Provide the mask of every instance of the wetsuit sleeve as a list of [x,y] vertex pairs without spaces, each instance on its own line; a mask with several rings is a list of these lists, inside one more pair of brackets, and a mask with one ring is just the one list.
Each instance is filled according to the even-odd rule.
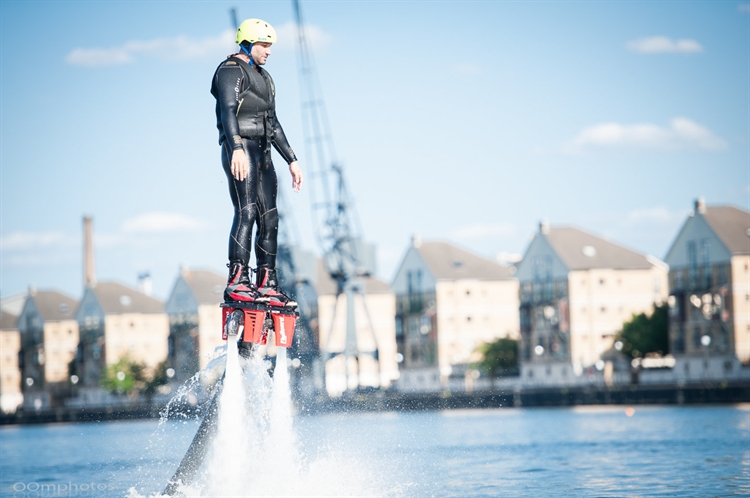
[[274,147],[287,163],[288,164],[298,160],[287,139],[283,130],[274,113],[273,120],[273,139],[272,137]]
[[220,118],[224,135],[233,149],[242,148],[242,141],[239,127],[237,119],[238,101],[238,97],[242,86],[244,76],[242,70],[239,66],[231,66],[223,65],[216,71],[216,97],[218,106],[220,113]]

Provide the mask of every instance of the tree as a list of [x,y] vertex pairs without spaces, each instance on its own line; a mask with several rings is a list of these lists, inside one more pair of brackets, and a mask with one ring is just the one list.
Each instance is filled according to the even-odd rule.
[[150,380],[147,381],[145,387],[144,392],[147,396],[151,396],[160,386],[165,385],[169,382],[169,376],[167,372],[169,366],[167,360],[164,360],[157,365],[154,370]]
[[132,361],[129,357],[125,356],[120,359],[117,363],[107,366],[101,381],[102,387],[113,394],[137,394],[143,386],[145,380],[143,374],[145,369],[145,365]]
[[649,317],[644,313],[634,315],[630,321],[623,324],[623,328],[617,338],[622,344],[622,353],[631,358],[643,357],[650,353],[662,355],[669,353],[668,316],[668,306],[665,304],[661,306],[655,306],[653,311]]
[[166,372],[168,367],[166,360],[157,365],[151,375],[147,375],[147,369],[144,363],[131,360],[128,356],[124,356],[115,364],[108,366],[102,378],[101,383],[102,387],[113,394],[126,394],[137,397],[140,393],[144,393],[149,399],[160,385],[168,384],[168,376]]
[[500,377],[512,375],[517,375],[518,369],[518,341],[510,338],[501,338],[492,342],[483,344],[478,348],[483,357],[476,365],[493,379]]

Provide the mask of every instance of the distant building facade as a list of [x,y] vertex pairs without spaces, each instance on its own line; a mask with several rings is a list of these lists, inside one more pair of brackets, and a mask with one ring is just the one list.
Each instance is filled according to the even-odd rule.
[[586,369],[590,373],[601,359],[602,354],[612,347],[615,335],[622,330],[623,323],[630,320],[633,314],[651,313],[655,304],[661,305],[667,298],[667,265],[655,258],[643,255],[575,228],[563,227],[551,227],[544,221],[517,267],[516,275],[520,282],[521,370],[522,379],[525,384],[572,384]]
[[444,242],[423,242],[415,237],[405,255],[396,274],[392,286],[396,296],[395,332],[401,361],[398,385],[399,390],[436,391],[446,387],[451,376],[463,377],[472,362],[478,360],[477,348],[482,344],[504,337],[517,339],[519,334],[518,284],[510,269]]
[[[345,364],[345,353],[347,325],[347,297],[343,294],[337,298],[337,284],[331,279],[322,262],[319,260],[316,284],[316,290],[318,297],[316,326],[320,350],[326,358],[330,358],[325,364],[325,385],[329,395],[338,396],[348,389],[355,389],[360,386],[389,387],[398,376],[398,367],[396,359],[397,350],[393,318],[396,307],[394,294],[389,285],[373,277],[361,277],[354,282],[360,292],[355,293],[354,309],[355,313],[356,348],[360,351],[357,363]],[[378,353],[377,360],[371,353],[377,349]]]
[[108,365],[114,364],[126,356],[131,360],[144,363],[147,368],[154,368],[161,362],[167,359],[168,351],[169,321],[162,302],[131,288],[116,282],[99,282],[94,286],[86,289],[75,316],[80,328],[80,343],[78,349],[76,368],[79,379],[82,397],[89,402],[96,402],[100,381]]
[[215,348],[224,344],[221,335],[222,318],[220,305],[223,301],[223,293],[226,286],[226,278],[216,273],[205,270],[190,270],[182,268],[164,308],[169,318],[169,363],[175,370],[175,380],[184,380],[189,378],[207,365],[213,355]]
[[13,413],[23,402],[23,397],[21,389],[21,372],[19,366],[20,340],[20,334],[17,327],[18,316],[7,312],[0,312],[0,411],[7,413]]
[[738,368],[737,359],[746,364],[750,363],[750,213],[731,206],[706,206],[705,201],[700,199],[695,202],[694,211],[686,220],[669,250],[665,260],[670,266],[669,278],[670,286],[670,348],[676,360],[675,378],[699,379],[710,377],[725,378]]
[[71,394],[70,371],[70,363],[75,359],[79,338],[79,327],[75,317],[75,311],[78,304],[75,299],[56,291],[40,291],[32,290],[26,299],[17,323],[20,339],[19,365],[22,377],[22,389],[25,407],[39,409],[58,405]]

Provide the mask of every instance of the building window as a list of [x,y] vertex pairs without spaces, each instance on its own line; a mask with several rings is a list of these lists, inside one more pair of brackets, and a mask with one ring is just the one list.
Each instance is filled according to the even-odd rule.
[[701,262],[703,266],[710,266],[710,241],[707,239],[702,239],[700,242],[700,256]]
[[687,245],[687,249],[689,266],[689,278],[691,286],[695,285],[697,276],[698,259],[696,245],[696,241],[688,241]]
[[681,324],[678,329],[677,334],[674,345],[674,353],[680,353],[684,352],[685,348],[685,333],[684,326]]
[[542,281],[542,257],[538,256],[534,256],[532,260],[532,267],[533,279],[536,284]]
[[693,333],[693,345],[696,349],[701,347],[701,332],[700,328],[695,327]]
[[425,314],[426,315],[422,315],[421,319],[420,328],[420,333],[424,335],[428,334],[430,333],[432,329],[430,316]]
[[702,269],[704,282],[703,283],[706,288],[711,288],[711,278],[710,253],[710,243],[708,239],[702,239],[700,242],[700,258]]

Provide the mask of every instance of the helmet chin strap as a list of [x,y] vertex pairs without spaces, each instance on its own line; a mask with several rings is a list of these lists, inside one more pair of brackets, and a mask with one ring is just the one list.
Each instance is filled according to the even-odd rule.
[[249,60],[249,64],[251,67],[255,64],[251,55],[252,43],[250,46],[250,50],[248,50],[245,46],[241,44],[240,47],[241,51],[242,51],[248,56]]

